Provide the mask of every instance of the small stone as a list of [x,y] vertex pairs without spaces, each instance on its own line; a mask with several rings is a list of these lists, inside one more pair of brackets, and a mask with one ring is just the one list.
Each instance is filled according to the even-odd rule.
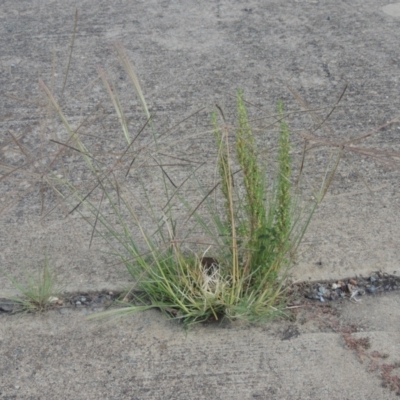
[[319,299],[319,295],[317,294],[316,290],[312,290],[312,291],[305,294],[305,297],[312,300],[317,300]]
[[357,281],[353,279],[350,279],[349,282],[350,284],[356,286],[357,285]]
[[330,296],[331,300],[337,300],[339,298],[339,294],[335,291],[333,291]]
[[321,286],[318,288],[318,292],[322,295],[324,296],[325,295],[330,291],[328,290],[323,286]]
[[376,277],[372,276],[370,278],[370,282],[372,283],[376,281]]
[[334,283],[332,285],[332,289],[335,290],[339,288],[340,286],[338,284]]
[[321,302],[325,302],[325,300],[323,296],[320,296],[319,299]]
[[372,293],[374,293],[376,291],[376,287],[373,285],[370,286],[366,288],[367,292]]
[[83,303],[87,301],[86,297],[81,297],[80,301]]
[[74,304],[78,305],[82,305],[81,301],[76,301],[76,303]]
[[14,308],[12,304],[0,304],[0,311],[11,313],[12,312]]

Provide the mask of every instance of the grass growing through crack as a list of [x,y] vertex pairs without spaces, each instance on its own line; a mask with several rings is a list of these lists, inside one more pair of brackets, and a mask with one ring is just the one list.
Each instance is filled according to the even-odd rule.
[[16,304],[18,310],[25,312],[41,312],[47,310],[57,302],[59,294],[61,290],[57,285],[55,277],[51,270],[49,268],[48,261],[45,260],[42,268],[36,277],[31,276],[26,278],[26,284],[21,283],[14,278],[6,274],[7,278],[11,281],[20,294],[20,296],[12,296],[8,298]]
[[[81,154],[95,182],[93,188],[84,193],[68,179],[59,178],[59,194],[92,225],[92,236],[102,237],[110,246],[112,254],[120,258],[135,281],[134,285],[124,297],[124,308],[111,311],[105,314],[128,314],[151,308],[157,308],[174,318],[181,320],[185,326],[214,318],[244,319],[248,321],[262,321],[282,312],[285,302],[284,281],[293,256],[318,202],[315,202],[307,220],[294,218],[291,185],[289,130],[284,120],[283,104],[279,102],[277,116],[279,128],[278,174],[274,177],[259,163],[256,141],[248,119],[246,105],[241,90],[237,94],[237,129],[232,133],[220,109],[221,124],[217,113],[212,114],[213,130],[217,151],[217,162],[220,179],[209,192],[199,182],[198,191],[203,197],[199,204],[191,205],[184,193],[184,183],[191,178],[198,182],[197,169],[191,169],[181,185],[176,186],[157,156],[160,143],[135,72],[121,45],[116,45],[116,52],[141,102],[147,121],[137,135],[132,139],[117,91],[103,70],[98,70],[120,123],[126,147],[111,167],[105,167],[89,150],[67,120],[55,98],[42,81],[40,85],[70,136],[65,146]],[[145,164],[150,158],[161,173],[156,177],[164,192],[164,206],[159,208],[160,199],[155,200],[141,171],[139,158]],[[121,180],[121,168],[125,168],[124,176],[135,174],[140,189],[144,194],[144,202],[135,203],[137,188],[130,192]],[[149,146],[134,148],[134,142],[146,127],[151,130],[153,152],[149,151]],[[191,225],[208,235],[208,243],[204,245],[198,242],[191,246],[190,229],[185,229]],[[225,207],[224,215],[220,215],[210,196],[213,191],[223,195]],[[188,217],[183,220],[174,216],[174,207],[177,203],[185,208]],[[141,222],[140,207],[150,219],[153,226]],[[101,200],[95,201],[94,191],[101,192]],[[208,211],[208,217],[200,212],[203,207]]]
[[[276,313],[283,298],[281,273],[285,271],[290,264],[289,245],[289,235],[292,229],[291,214],[290,174],[291,174],[289,151],[289,131],[285,123],[281,121],[280,130],[279,175],[276,188],[272,187],[268,194],[265,170],[261,170],[257,157],[256,144],[249,122],[242,92],[238,91],[237,105],[238,127],[234,136],[236,153],[244,188],[244,198],[234,199],[233,173],[231,164],[232,156],[229,152],[229,130],[219,128],[216,114],[213,115],[214,131],[219,149],[218,164],[221,181],[222,193],[225,198],[226,222],[223,228],[229,231],[231,240],[231,253],[227,263],[232,266],[228,272],[232,284],[230,288],[231,296],[229,307],[233,317],[254,320],[262,319]],[[283,103],[278,103],[278,115],[283,116]]]

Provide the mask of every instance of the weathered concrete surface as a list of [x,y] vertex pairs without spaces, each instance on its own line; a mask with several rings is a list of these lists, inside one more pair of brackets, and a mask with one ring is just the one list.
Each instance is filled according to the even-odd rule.
[[[41,398],[78,399],[108,398],[113,399],[308,399],[395,399],[394,393],[381,386],[380,371],[371,369],[371,361],[390,364],[399,360],[400,320],[400,297],[396,295],[382,297],[364,298],[362,304],[344,303],[336,316],[313,309],[301,313],[295,323],[275,322],[263,327],[252,327],[237,325],[212,325],[195,327],[186,336],[179,325],[167,321],[156,311],[143,313],[115,323],[89,322],[84,319],[89,311],[54,311],[42,316],[30,315],[24,317],[0,315],[0,340],[1,346],[0,369],[1,377],[0,398],[37,399]],[[346,348],[344,338],[331,327],[347,328],[353,324],[358,325],[358,332],[351,335],[355,338],[369,338],[371,346],[367,353],[377,352],[390,354],[388,358],[382,359],[363,356],[361,364],[356,353]]]
[[[112,108],[100,81],[82,93],[78,92],[97,77],[96,66],[107,67],[118,88],[134,133],[146,121],[121,67],[110,68],[115,61],[109,44],[121,39],[136,66],[147,99],[161,129],[172,125],[205,105],[207,110],[169,137],[172,143],[189,133],[198,135],[174,150],[199,162],[208,161],[213,147],[211,134],[206,132],[210,110],[217,101],[231,122],[234,102],[229,96],[237,88],[244,88],[246,100],[262,108],[250,110],[253,119],[274,113],[276,101],[283,98],[289,111],[302,109],[285,86],[287,82],[314,108],[332,106],[348,83],[347,92],[326,126],[313,135],[337,142],[356,138],[394,118],[399,113],[400,21],[395,12],[387,13],[389,1],[223,1],[204,2],[192,0],[172,1],[2,1],[0,9],[0,93],[34,101],[44,101],[37,84],[39,75],[50,88],[55,69],[54,92],[74,128],[103,100],[104,108],[101,121],[85,128],[85,133],[101,135],[100,150],[114,150],[104,147],[105,140],[117,136],[118,125],[110,115]],[[324,398],[391,398],[341,344],[336,335],[301,334],[295,347],[266,336],[259,328],[210,332],[210,328],[200,328],[188,340],[176,335],[178,328],[146,315],[123,323],[117,328],[90,328],[78,314],[50,314],[38,319],[1,317],[1,354],[21,348],[2,359],[2,396],[30,397],[199,398],[297,398]],[[73,289],[94,289],[105,282],[112,284],[129,279],[127,274],[114,258],[98,253],[100,243],[87,250],[91,231],[73,216],[65,220],[66,207],[41,220],[40,177],[51,156],[49,140],[56,131],[65,140],[56,117],[43,124],[46,112],[34,104],[0,96],[1,163],[13,164],[45,153],[44,164],[35,165],[34,176],[22,172],[0,182],[1,206],[15,202],[19,194],[22,200],[12,210],[1,213],[0,267],[19,279],[35,270],[46,252],[61,281]],[[347,149],[332,186],[309,229],[292,275],[297,279],[327,279],[367,273],[379,269],[390,273],[399,272],[400,240],[398,167]],[[394,123],[353,146],[399,152],[400,123]],[[329,153],[309,151],[306,184],[313,188],[323,176]],[[393,319],[389,319],[371,335],[384,341],[386,347],[398,341]],[[79,14],[75,45],[65,93],[61,97],[76,6]],[[309,133],[312,122],[309,114],[293,115],[289,121],[294,133]],[[270,120],[255,120],[257,132],[272,132],[260,139],[268,145],[274,143],[274,130],[267,130]],[[149,338],[154,330],[154,337],[166,341],[171,353],[157,350]],[[58,199],[46,188],[43,211],[49,211]],[[301,136],[295,134],[293,158],[298,161],[302,145]],[[241,353],[218,353],[221,341],[226,349],[238,347]],[[10,289],[11,283],[0,274],[0,290]],[[128,358],[147,364],[138,372]],[[19,139],[25,153],[13,143],[9,132]],[[69,353],[64,355],[58,340],[64,340]],[[128,346],[121,345],[118,334],[125,335]],[[215,161],[211,161],[207,176],[212,176]],[[38,381],[31,385],[36,364]],[[51,336],[54,344],[43,350]],[[317,111],[323,119],[328,109]],[[144,328],[134,335],[137,323]],[[20,386],[19,392],[12,392],[12,386]]]
[[[216,101],[223,106],[227,115],[233,114],[234,104],[229,95],[238,87],[244,89],[246,99],[264,110],[250,109],[255,119],[274,112],[276,101],[283,97],[290,111],[302,109],[285,86],[287,82],[313,107],[329,107],[336,101],[347,82],[348,88],[340,106],[330,118],[330,127],[313,135],[338,142],[360,136],[394,118],[398,112],[398,79],[400,60],[398,52],[399,19],[382,11],[387,1],[361,1],[355,2],[268,1],[230,2],[219,1],[206,4],[194,1],[154,2],[62,2],[4,2],[0,12],[2,23],[0,68],[1,92],[36,101],[40,92],[37,83],[38,74],[50,86],[53,66],[56,72],[54,90],[73,126],[77,126],[99,101],[103,100],[107,112],[113,111],[101,82],[79,94],[80,89],[97,77],[96,66],[110,67],[116,60],[110,48],[112,42],[121,39],[137,68],[151,111],[155,113],[158,128],[172,125],[205,105],[207,110],[177,132],[170,142],[188,132],[200,134],[209,121],[208,112]],[[351,151],[346,151],[331,189],[311,225],[299,258],[299,265],[292,271],[296,279],[338,278],[381,269],[391,273],[398,270],[400,230],[397,168]],[[87,250],[90,231],[85,231],[73,217],[66,224],[61,215],[54,212],[39,224],[41,208],[40,179],[27,188],[32,176],[14,176],[12,182],[2,183],[1,191],[10,196],[2,201],[15,201],[17,193],[25,199],[14,211],[3,213],[1,237],[1,262],[6,271],[19,275],[19,271],[33,270],[46,250],[63,282],[77,286],[94,285],[106,281],[116,282],[127,279],[122,266],[111,267],[116,261]],[[0,99],[2,143],[12,140],[8,131],[17,136],[25,132],[22,144],[35,155],[51,146],[48,141],[55,129],[62,131],[60,125],[45,128],[38,120],[45,113],[31,104],[4,97]],[[110,73],[117,80],[133,132],[140,127],[144,119],[126,76],[120,67]],[[353,146],[393,151],[399,149],[399,124],[393,124]],[[199,162],[207,161],[213,146],[211,134],[205,133],[178,146],[180,154],[188,154]],[[310,151],[306,165],[311,187],[319,185],[326,169],[328,154]],[[76,38],[69,76],[64,93],[61,97],[76,6],[79,14]],[[101,137],[121,137],[116,121],[110,117],[101,129]],[[305,132],[312,124],[311,117],[293,116],[290,122],[293,130]],[[19,149],[11,144],[1,153],[7,162],[17,162]],[[272,144],[275,131],[265,129],[271,121],[254,122],[261,132],[271,132],[262,140]],[[301,153],[302,139],[295,134],[294,159]],[[50,192],[45,199],[44,211],[50,210],[55,201]],[[0,287],[10,288],[8,281],[0,277]],[[99,133],[96,127],[83,133]],[[214,157],[209,169],[214,173]],[[321,110],[322,118],[329,110]]]

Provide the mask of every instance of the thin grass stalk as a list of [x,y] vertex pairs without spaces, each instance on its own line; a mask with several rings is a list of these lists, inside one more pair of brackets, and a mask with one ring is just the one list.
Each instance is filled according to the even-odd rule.
[[116,92],[116,88],[112,87],[108,81],[103,69],[99,67],[98,72],[108,93],[118,117],[120,123],[125,137],[127,142],[130,143],[131,141],[129,132],[124,113],[117,94]]
[[221,190],[223,195],[225,199],[225,209],[227,212],[227,219],[229,230],[231,229],[232,225],[232,216],[230,212],[229,187],[229,181],[226,176],[232,172],[228,168],[228,160],[227,155],[226,146],[223,142],[223,135],[220,129],[218,124],[216,112],[212,112],[212,121],[214,128],[214,133],[216,140],[218,151],[218,165],[219,173],[221,177]]
[[230,231],[231,237],[231,252],[232,260],[231,258],[232,285],[231,292],[230,290],[229,304],[234,304],[241,292],[240,277],[238,249],[234,202],[233,197],[233,181],[231,165],[231,159],[229,147],[229,135],[226,123],[221,133],[216,117],[215,112],[212,116],[212,120],[214,127],[214,133],[217,141],[218,153],[218,164],[221,181],[222,192],[225,198],[225,207],[227,214],[227,227]]
[[291,219],[291,171],[290,148],[290,144],[289,140],[290,136],[290,132],[287,124],[283,118],[284,112],[283,101],[278,101],[278,111],[280,119],[280,127],[279,150],[278,159],[279,169],[276,216],[276,229],[278,245],[280,249],[287,243],[288,237],[292,226]]
[[[149,120],[149,124],[152,130],[153,138],[155,146],[158,151],[158,142],[156,133],[146,101],[138,78],[134,67],[132,63],[129,59],[127,55],[125,47],[120,42],[114,43],[114,48],[121,63],[127,74],[129,79],[133,85],[136,92],[142,105],[144,111],[148,120]],[[167,180],[164,174],[162,174],[162,177],[166,198],[170,197]],[[168,212],[172,213],[171,208]],[[170,218],[172,219],[172,214],[170,214]]]
[[76,9],[75,13],[74,26],[73,31],[70,48],[70,52],[67,65],[64,81],[63,86],[61,91],[61,95],[63,95],[66,84],[67,81],[70,68],[73,51],[76,33],[77,24],[78,20],[78,9]]
[[147,118],[150,119],[150,113],[147,106],[139,80],[137,76],[134,68],[126,53],[126,51],[122,43],[119,42],[114,44],[114,48],[116,51],[119,59],[135,89]]
[[240,297],[242,289],[240,282],[241,276],[239,268],[239,260],[237,236],[237,231],[235,217],[235,209],[233,197],[233,183],[230,152],[229,147],[229,134],[227,126],[224,124],[222,143],[225,142],[226,165],[225,176],[221,178],[226,181],[226,185],[229,205],[229,216],[232,239],[232,289],[229,304],[233,304]]
[[87,164],[91,170],[91,171],[95,173],[95,169],[93,166],[89,156],[89,152],[79,138],[79,136],[73,128],[69,124],[66,118],[51,92],[47,87],[42,80],[39,80],[39,85],[45,93],[49,99],[53,107],[56,111],[70,136],[74,141],[80,151],[84,157]]

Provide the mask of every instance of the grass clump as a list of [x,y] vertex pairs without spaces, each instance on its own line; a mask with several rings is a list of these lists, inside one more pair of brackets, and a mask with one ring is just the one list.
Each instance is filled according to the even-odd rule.
[[[121,127],[126,147],[111,167],[107,167],[90,152],[75,129],[70,125],[53,95],[42,81],[41,86],[53,108],[57,112],[69,135],[65,147],[71,148],[70,142],[74,143],[74,151],[80,153],[95,181],[93,188],[84,192],[67,179],[59,178],[58,183],[63,189],[53,189],[92,225],[92,237],[101,237],[110,245],[111,253],[122,260],[135,282],[122,301],[126,307],[109,311],[104,314],[128,314],[151,308],[157,308],[174,318],[181,320],[186,326],[212,318],[218,320],[224,317],[257,322],[267,319],[281,312],[285,304],[284,283],[295,250],[308,223],[300,224],[300,219],[293,220],[293,206],[290,180],[291,176],[289,130],[284,120],[283,102],[278,103],[278,124],[280,128],[277,176],[271,176],[259,162],[256,140],[250,125],[242,92],[237,92],[237,127],[232,137],[221,110],[222,125],[216,112],[212,114],[213,132],[216,144],[219,181],[208,192],[198,178],[197,167],[191,169],[179,187],[169,175],[159,156],[160,138],[168,135],[157,133],[133,67],[121,45],[116,45],[116,52],[138,96],[147,120],[142,129],[132,139],[116,87],[110,83],[106,73],[99,69],[99,74],[106,88]],[[150,161],[162,173],[150,177],[163,191],[165,199],[155,198],[141,167]],[[198,191],[203,197],[199,204],[191,205],[184,192],[184,185],[190,178],[198,183]],[[150,129],[152,145],[134,147],[134,143],[145,128]],[[211,200],[211,193],[222,194],[225,212],[221,215],[217,206]],[[191,240],[190,233],[200,228],[209,239],[205,245],[196,239]],[[177,205],[186,209],[188,217],[183,220],[175,217],[174,212]],[[124,178],[135,174],[137,185],[132,191]],[[101,192],[101,200],[94,200],[95,191]],[[143,211],[151,223],[141,221]],[[142,200],[137,200],[139,191],[144,192]],[[208,217],[199,211],[206,208]]]
[[14,278],[6,274],[7,278],[12,282],[14,286],[19,292],[21,296],[12,296],[8,297],[16,306],[16,311],[27,312],[42,312],[47,310],[56,304],[60,303],[59,297],[61,290],[57,285],[55,276],[49,269],[48,261],[46,260],[43,266],[36,277],[31,276],[26,278],[26,284],[21,283]]

